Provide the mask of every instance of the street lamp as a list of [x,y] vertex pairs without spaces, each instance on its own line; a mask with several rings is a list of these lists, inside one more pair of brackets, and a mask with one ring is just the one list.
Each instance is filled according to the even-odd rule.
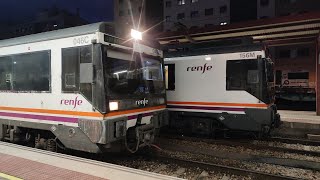
[[131,30],[131,37],[136,40],[142,40],[142,32],[132,29]]

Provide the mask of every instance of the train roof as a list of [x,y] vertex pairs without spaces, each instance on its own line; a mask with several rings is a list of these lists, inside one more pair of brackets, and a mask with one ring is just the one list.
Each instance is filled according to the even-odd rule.
[[262,43],[255,43],[249,38],[236,38],[232,39],[224,39],[217,41],[212,41],[204,42],[181,44],[170,44],[163,46],[164,56],[166,58],[180,57],[189,56],[205,55],[212,54],[219,54],[237,52],[260,51],[264,49],[265,45]]
[[104,22],[100,22],[98,23],[90,24],[86,25],[68,28],[62,29],[46,32],[19,37],[9,39],[1,40],[0,41],[0,48],[3,47],[12,46],[22,44],[31,43],[50,40],[63,38],[81,35],[93,33],[98,32],[100,32],[113,35],[114,33],[113,27],[111,23]]

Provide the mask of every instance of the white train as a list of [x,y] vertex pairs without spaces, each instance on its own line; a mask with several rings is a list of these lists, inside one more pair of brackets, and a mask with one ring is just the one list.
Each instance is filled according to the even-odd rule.
[[169,112],[170,122],[170,126],[179,129],[184,132],[188,132],[198,134],[211,134],[217,130],[232,130],[258,132],[262,134],[269,133],[270,129],[279,123],[280,119],[274,102],[273,64],[271,60],[267,58],[263,46],[259,45],[239,45],[241,46],[223,47],[192,48],[187,48],[165,53],[165,71],[167,94],[167,107]]
[[22,141],[32,143],[37,147],[50,150],[55,150],[57,145],[61,147],[95,153],[114,149],[123,144],[131,152],[135,152],[140,147],[151,144],[157,128],[165,124],[164,118],[165,102],[165,84],[163,78],[163,63],[162,52],[149,46],[143,41],[124,41],[111,35],[114,29],[104,22],[88,25],[48,32],[0,41],[0,139],[13,142]]

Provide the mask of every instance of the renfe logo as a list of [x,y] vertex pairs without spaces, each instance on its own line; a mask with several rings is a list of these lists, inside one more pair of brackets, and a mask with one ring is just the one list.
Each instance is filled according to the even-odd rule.
[[148,100],[145,98],[142,100],[138,100],[136,101],[136,105],[140,106],[141,105],[147,106],[146,105],[148,104]]
[[60,103],[62,105],[72,105],[73,107],[73,109],[77,107],[78,106],[82,105],[83,101],[82,100],[78,100],[78,95],[74,100],[70,100],[62,99]]
[[214,67],[210,65],[211,66],[207,66],[207,63],[206,63],[202,66],[197,66],[189,67],[188,66],[187,71],[191,70],[189,71],[201,71],[202,73],[202,74],[207,71],[209,71]]

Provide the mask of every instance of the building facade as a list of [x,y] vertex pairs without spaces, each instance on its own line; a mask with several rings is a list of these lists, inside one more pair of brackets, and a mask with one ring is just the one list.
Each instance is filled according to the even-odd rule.
[[65,28],[88,24],[88,22],[79,16],[79,13],[75,14],[72,14],[66,11],[54,7],[52,8],[43,10],[37,13],[35,18],[20,24],[12,25],[8,25],[4,28],[1,28],[0,33],[0,39],[6,39],[16,37],[33,34]]
[[177,24],[178,22],[181,23],[189,28],[194,28],[206,26],[207,27],[215,25],[222,23],[229,23],[230,19],[229,6],[230,8],[230,0],[220,0],[164,0],[164,18],[166,21],[164,25],[164,31],[174,30],[177,28],[179,28]]
[[164,24],[164,31],[176,31],[182,24],[189,29],[192,28],[200,28],[218,25],[226,25],[232,23],[240,22],[259,19],[263,19],[289,15],[310,12],[320,10],[320,1],[312,0],[164,0],[164,11],[163,18],[167,20]]
[[124,38],[130,37],[130,33],[131,29],[135,29],[144,32],[144,31],[156,33],[162,31],[163,11],[163,0],[114,0],[114,17],[115,29],[117,36]]
[[[290,102],[307,103],[310,109],[316,109],[315,105],[317,102],[317,114],[320,114],[319,84],[319,76],[317,62],[319,62],[319,49],[315,44],[315,36],[319,37],[319,24],[314,24],[320,22],[320,1],[312,0],[206,0],[166,0],[164,4],[165,9],[164,18],[168,19],[165,25],[165,31],[159,39],[161,44],[169,44],[168,46],[173,47],[177,44],[183,44],[215,40],[227,38],[245,37],[250,36],[257,42],[262,42],[268,45],[269,54],[274,62],[275,66],[275,82],[277,93],[277,102],[280,104]],[[200,20],[206,17],[205,10],[211,8],[216,9],[217,12],[213,13],[211,23]],[[222,9],[226,9],[226,14],[221,16],[219,12]],[[202,12],[198,16],[194,17],[192,11]],[[181,25],[185,26],[185,32],[178,29]],[[162,37],[167,37],[168,41],[164,42]],[[211,27],[206,27],[208,23],[214,25]],[[256,29],[252,35],[250,33],[252,29]],[[268,30],[267,25],[273,30]],[[200,27],[193,30],[192,27]],[[225,18],[222,22],[220,18]],[[174,10],[165,10],[170,8]],[[259,36],[255,35],[260,32]],[[222,6],[227,8],[220,8]],[[281,31],[282,33],[276,34]]]
[[298,14],[310,12],[320,11],[320,1],[316,0],[275,0],[275,8],[276,16],[284,16]]

